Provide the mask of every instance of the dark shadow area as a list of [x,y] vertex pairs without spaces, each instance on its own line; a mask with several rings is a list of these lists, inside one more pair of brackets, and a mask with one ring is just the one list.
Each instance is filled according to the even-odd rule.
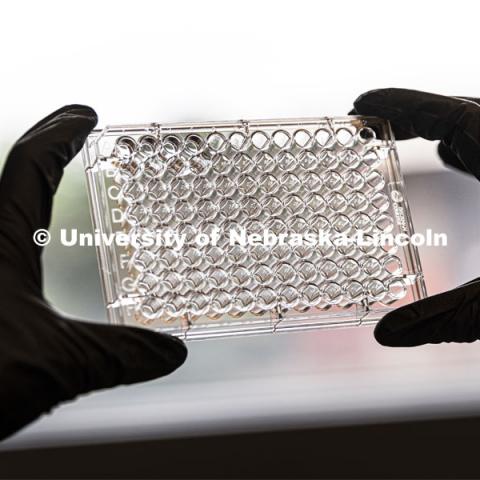
[[480,436],[480,418],[456,419],[389,424],[218,436],[144,442],[6,452],[0,454],[0,477],[13,479],[24,478],[56,479],[61,478],[298,478],[478,478],[480,474],[478,447]]

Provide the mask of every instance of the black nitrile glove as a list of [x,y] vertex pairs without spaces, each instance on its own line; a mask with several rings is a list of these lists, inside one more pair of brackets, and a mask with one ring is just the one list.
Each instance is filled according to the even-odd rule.
[[61,108],[38,123],[15,144],[8,157],[0,184],[0,439],[5,438],[62,402],[93,390],[145,381],[170,374],[184,362],[187,354],[184,344],[175,338],[139,328],[119,327],[69,320],[53,310],[43,297],[42,286],[41,248],[34,244],[32,237],[35,230],[49,227],[53,196],[61,179],[64,168],[80,149],[97,120],[95,112],[87,106],[72,105]]
[[[396,138],[400,140],[421,137],[430,140],[440,140],[438,148],[439,155],[446,164],[470,174],[480,180],[480,101],[475,98],[442,96],[423,92],[395,88],[370,91],[360,96],[354,103],[352,114],[371,115],[390,120]],[[471,342],[480,339],[480,278],[449,291],[421,300],[388,313],[378,324],[375,329],[375,337],[379,343],[389,346],[413,346],[429,343],[454,342]]]

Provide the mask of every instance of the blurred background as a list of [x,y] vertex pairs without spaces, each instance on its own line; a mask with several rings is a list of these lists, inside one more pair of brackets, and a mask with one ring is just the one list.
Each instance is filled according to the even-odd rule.
[[[473,2],[403,2],[401,6],[374,0],[366,2],[261,1],[221,2],[86,1],[80,2],[5,2],[0,6],[2,57],[0,64],[0,157],[4,159],[12,143],[34,122],[65,103],[86,103],[98,111],[100,127],[108,124],[342,115],[348,112],[356,96],[369,89],[393,86],[457,95],[480,96],[480,65],[473,58],[479,11]],[[388,349],[375,344],[370,327],[207,341],[190,343],[188,363],[170,377],[144,384],[92,394],[60,408],[0,445],[1,451],[111,442],[125,442],[291,429],[473,416],[479,413],[480,385],[480,349],[477,344],[428,346],[412,349]],[[419,139],[398,144],[415,228],[421,232],[428,228],[448,234],[448,247],[420,248],[429,295],[444,291],[479,275],[478,204],[480,189],[475,180],[444,168],[437,157],[435,145]],[[66,248],[53,241],[44,254],[47,297],[60,309],[76,317],[106,322],[94,248]],[[82,163],[78,156],[66,171],[55,201],[52,233],[63,227],[88,231],[91,227]]]

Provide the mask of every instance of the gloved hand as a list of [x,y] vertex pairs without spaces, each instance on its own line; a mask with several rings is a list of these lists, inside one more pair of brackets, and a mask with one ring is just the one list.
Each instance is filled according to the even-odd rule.
[[[438,147],[439,155],[446,164],[474,176],[480,180],[480,103],[479,99],[464,97],[451,97],[416,91],[392,88],[370,91],[360,96],[354,103],[352,114],[371,115],[390,120],[396,138],[400,140],[421,137],[430,140],[440,140]],[[429,343],[454,342],[472,342],[480,338],[480,279],[478,278],[452,290],[421,300],[388,313],[376,326],[374,334],[379,343],[389,346],[414,346]]]
[[185,361],[187,353],[184,343],[175,338],[139,328],[121,327],[88,323],[68,319],[54,310],[44,298],[42,288],[41,248],[35,245],[31,236],[38,228],[49,228],[53,196],[62,177],[63,169],[81,148],[87,136],[97,123],[96,114],[91,108],[79,105],[70,105],[62,108],[43,119],[27,132],[13,147],[8,157],[0,183],[0,439],[3,439],[62,402],[89,391],[150,380],[171,373]]

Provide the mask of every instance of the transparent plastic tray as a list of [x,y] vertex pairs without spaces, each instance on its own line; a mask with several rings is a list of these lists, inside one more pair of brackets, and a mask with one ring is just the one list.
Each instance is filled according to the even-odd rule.
[[[187,241],[183,247],[143,243],[121,247],[103,244],[98,247],[98,259],[109,320],[115,324],[143,326],[189,339],[358,325],[375,322],[391,309],[424,297],[426,293],[417,249],[410,244],[403,247],[391,245],[338,245],[322,242],[298,244],[291,235],[321,231],[352,236],[361,229],[369,235],[382,232],[413,234],[413,230],[393,136],[388,123],[375,118],[350,116],[341,118],[290,119],[191,124],[157,124],[108,127],[90,134],[83,151],[94,227],[97,233],[107,234],[175,231]],[[244,227],[247,234],[271,232],[279,239],[281,233],[289,234],[282,245],[247,244],[231,243],[231,230],[241,232]],[[215,229],[218,240],[217,244],[198,245],[198,232],[211,234]]]

